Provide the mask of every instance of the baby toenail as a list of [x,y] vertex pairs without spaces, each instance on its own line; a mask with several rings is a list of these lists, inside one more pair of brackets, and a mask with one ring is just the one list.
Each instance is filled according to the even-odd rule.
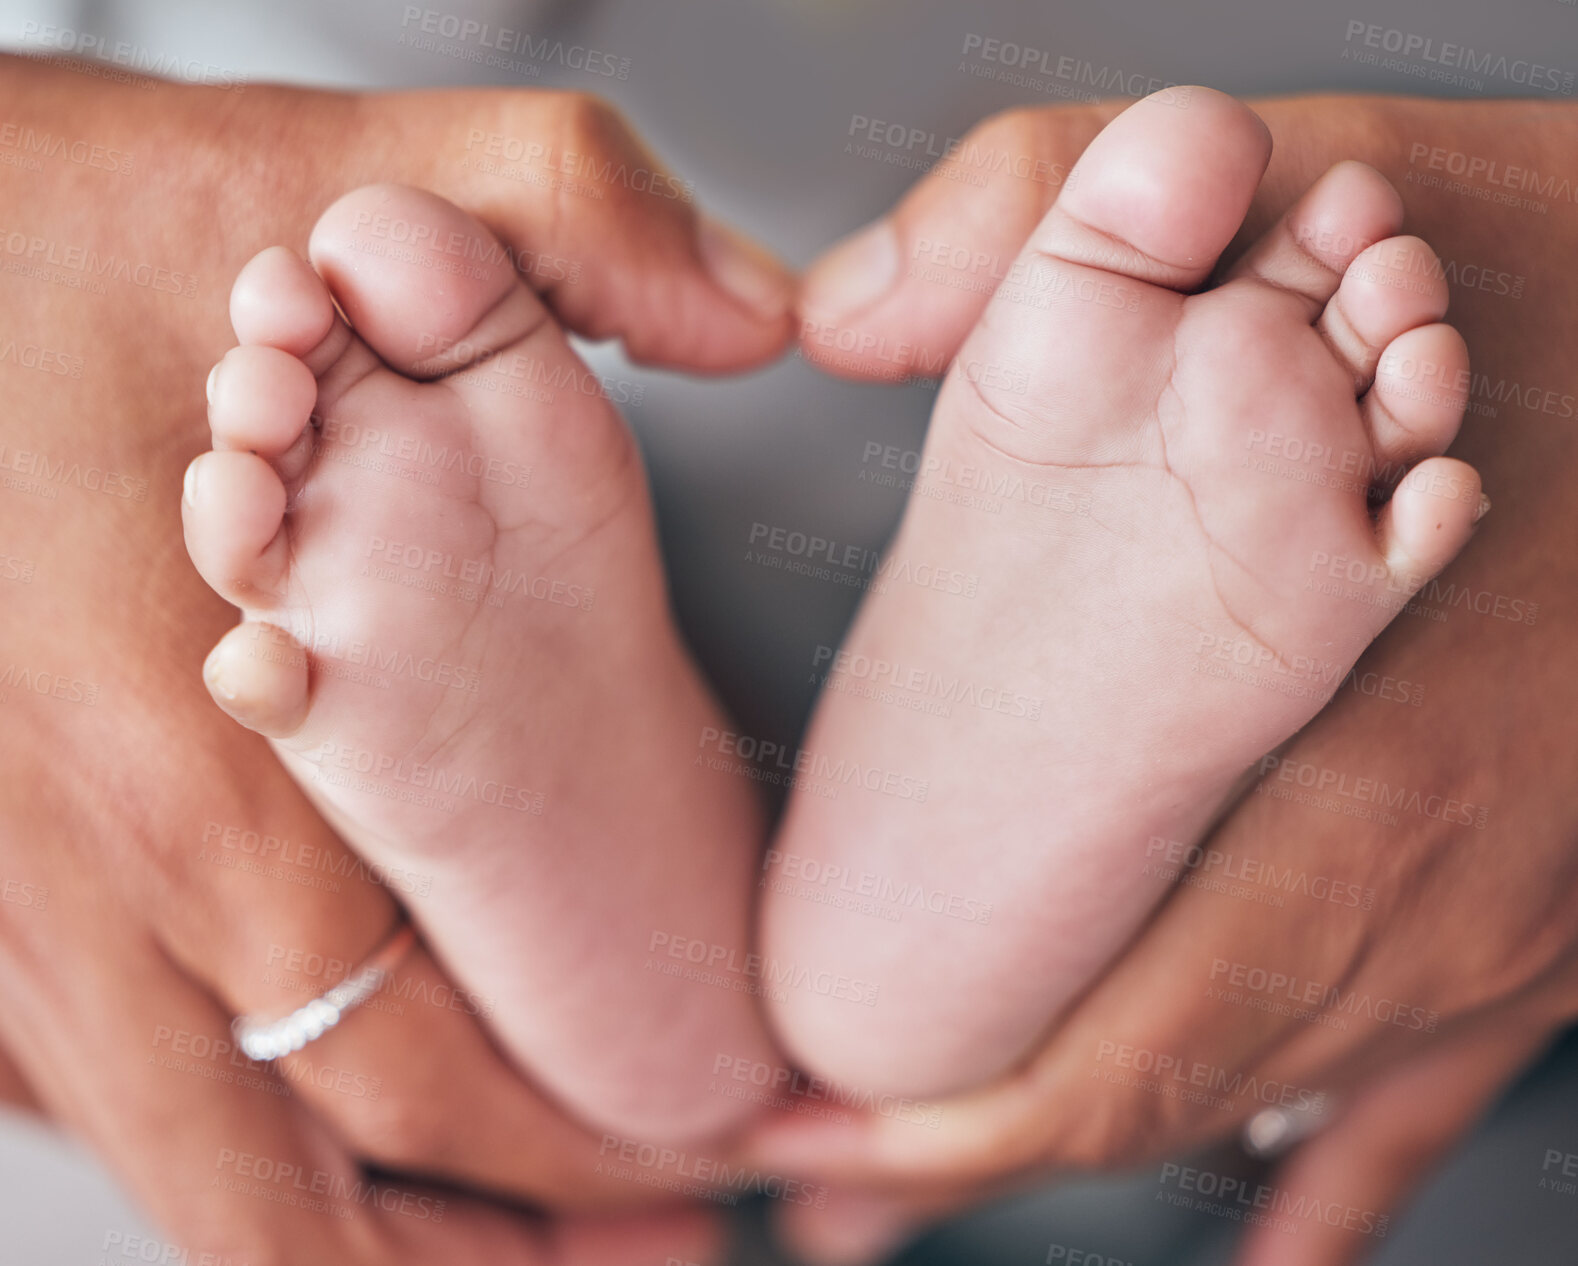
[[1478,524],[1487,515],[1491,508],[1491,501],[1488,495],[1482,494],[1478,509],[1472,521],[1474,524]]
[[190,463],[186,470],[183,483],[183,499],[189,506],[195,506],[200,478],[199,468],[200,458]]
[[222,671],[217,663],[211,661],[205,667],[205,678],[211,693],[228,702],[234,702],[237,697],[235,690],[226,680]]
[[211,406],[215,398],[216,382],[223,362],[217,362],[211,369],[206,381],[206,396],[208,402]]

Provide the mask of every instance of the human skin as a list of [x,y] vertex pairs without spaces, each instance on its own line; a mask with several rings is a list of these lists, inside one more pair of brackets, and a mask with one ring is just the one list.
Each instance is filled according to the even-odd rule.
[[[1102,1080],[1123,1046],[1338,1094],[1336,1124],[1287,1158],[1267,1181],[1285,1191],[1384,1212],[1396,1206],[1578,1009],[1578,799],[1569,767],[1578,742],[1578,686],[1569,631],[1578,608],[1578,561],[1568,544],[1578,531],[1576,377],[1568,351],[1578,337],[1578,215],[1572,202],[1550,197],[1542,215],[1416,183],[1430,162],[1409,163],[1417,144],[1560,174],[1578,148],[1578,114],[1570,105],[1325,97],[1251,102],[1273,131],[1275,154],[1238,245],[1254,239],[1331,162],[1355,157],[1381,170],[1404,197],[1407,231],[1426,237],[1445,261],[1489,272],[1488,290],[1454,284],[1449,318],[1465,335],[1477,379],[1454,453],[1479,468],[1494,508],[1430,605],[1447,618],[1402,615],[1363,659],[1359,669],[1424,686],[1421,707],[1396,706],[1345,688],[1266,772],[1262,792],[1280,789],[1279,773],[1312,766],[1484,807],[1483,830],[1408,811],[1390,826],[1251,792],[1207,842],[1240,871],[1260,861],[1372,890],[1368,911],[1290,896],[1278,907],[1182,885],[1110,970],[1055,1026],[1034,1058],[993,1086],[943,1105],[935,1132],[877,1116],[843,1127],[802,1119],[775,1120],[756,1138],[756,1156],[846,1187],[824,1212],[795,1216],[790,1233],[829,1260],[858,1260],[895,1238],[913,1220],[1062,1171],[1129,1167],[1226,1137],[1262,1104],[1245,1099],[1226,1112]],[[938,174],[922,182],[889,216],[896,240],[832,253],[809,272],[804,300],[806,353],[846,376],[886,379],[947,362],[983,301],[963,288],[910,277],[882,297],[849,303],[852,261],[914,260],[923,239],[1009,259],[1057,191],[1048,183],[997,177],[983,190]],[[1335,1027],[1207,998],[1217,963],[1242,964],[1439,1014],[1430,1031],[1324,1012]],[[982,123],[974,139],[1000,151],[1033,155],[1064,171],[1116,106],[1015,111]],[[1335,1266],[1362,1258],[1373,1240],[1310,1220],[1295,1235],[1255,1230],[1240,1247],[1246,1266]],[[827,330],[875,339],[876,354],[829,356]],[[1509,402],[1504,383],[1539,388]],[[1484,612],[1453,602],[1465,592]]]
[[[130,82],[10,58],[0,61],[0,114],[23,135],[64,138],[67,153],[0,167],[6,210],[0,288],[6,409],[0,521],[4,788],[0,814],[0,1038],[40,1108],[92,1144],[163,1227],[192,1249],[256,1263],[539,1260],[706,1260],[711,1223],[692,1213],[645,1215],[617,1225],[541,1217],[452,1192],[443,1223],[378,1205],[318,1218],[247,1193],[250,1154],[331,1181],[358,1177],[360,1164],[582,1214],[651,1202],[648,1188],[594,1174],[602,1143],[544,1099],[490,1044],[480,1015],[492,1002],[455,992],[430,955],[413,952],[390,981],[397,1004],[365,1007],[277,1072],[210,1049],[236,1012],[280,1013],[320,991],[390,935],[400,889],[422,875],[371,883],[258,739],[237,726],[208,699],[199,671],[206,651],[235,619],[184,558],[179,520],[182,468],[208,444],[203,378],[232,342],[225,297],[244,260],[271,243],[304,248],[311,221],[343,191],[379,179],[427,186],[470,207],[513,248],[561,321],[584,334],[622,337],[637,358],[700,370],[738,369],[781,353],[789,334],[787,281],[773,263],[699,226],[691,203],[611,185],[596,199],[488,176],[465,164],[471,135],[539,138],[565,151],[638,169],[651,163],[609,110],[582,96],[512,91],[358,97],[251,86],[242,91]],[[104,265],[103,293],[22,271],[50,260],[51,276],[78,283]],[[264,836],[277,841],[265,874],[247,871]]]
[[[181,554],[174,514],[181,466],[203,446],[201,376],[228,343],[222,288],[248,255],[267,242],[302,240],[314,214],[339,191],[371,178],[426,183],[451,197],[501,199],[455,168],[468,126],[511,120],[527,94],[432,94],[369,104],[329,95],[249,88],[242,98],[187,88],[132,94],[81,76],[7,62],[0,84],[10,119],[127,141],[140,175],[107,207],[95,173],[56,163],[44,174],[3,168],[10,226],[75,228],[102,249],[128,248],[183,262],[203,280],[202,299],[181,307],[132,286],[89,313],[68,293],[0,274],[9,312],[26,312],[32,335],[80,333],[77,348],[103,349],[84,380],[60,384],[5,361],[9,433],[57,434],[68,422],[92,449],[166,472],[147,498],[167,518],[137,518],[92,505],[51,521],[51,585],[42,599],[5,595],[7,645],[71,650],[131,696],[124,706],[7,716],[3,862],[8,874],[59,854],[61,872],[116,916],[101,939],[75,944],[94,919],[25,922],[44,911],[0,905],[0,1030],[49,1110],[73,1122],[169,1221],[188,1220],[219,1140],[167,1145],[154,1128],[215,1115],[223,1138],[263,1121],[240,1097],[213,1092],[194,1102],[186,1082],[127,1080],[148,1047],[120,1054],[99,1003],[136,985],[201,1001],[204,1031],[222,1034],[224,1017],[170,960],[253,983],[270,944],[309,945],[350,960],[378,940],[394,915],[390,900],[370,888],[357,897],[196,872],[183,864],[186,846],[213,819],[335,848],[261,744],[217,716],[196,675],[203,654],[231,617],[205,593]],[[1188,1049],[1224,1021],[1190,996],[1171,1018],[1156,1015],[1156,987],[1184,960],[1209,965],[1193,930],[1237,920],[1225,941],[1298,948],[1312,929],[1186,890],[1081,1012],[1088,1027],[1066,1029],[1029,1074],[982,1101],[950,1105],[938,1136],[822,1140],[828,1170],[873,1187],[913,1184],[922,1207],[941,1209],[1049,1169],[1136,1155],[1135,1134],[1159,1151],[1220,1128],[1218,1120],[1151,1125],[1152,1104],[1078,1094],[1089,1115],[1071,1134],[1057,1059],[1088,1058],[1090,1034],[1128,1032]],[[1475,620],[1397,630],[1377,654],[1447,664],[1465,653],[1490,671],[1454,689],[1463,717],[1488,732],[1490,757],[1440,744],[1441,727],[1407,715],[1363,743],[1404,774],[1450,779],[1465,765],[1513,804],[1496,833],[1524,848],[1524,873],[1496,879],[1501,908],[1558,912],[1572,899],[1569,840],[1577,811],[1560,753],[1571,750],[1572,685],[1564,680],[1567,563],[1526,548],[1498,504],[1471,555],[1506,567],[1506,588],[1533,583],[1553,602],[1538,624],[1499,649]],[[477,1030],[437,1008],[419,1046],[402,1024],[371,1011],[320,1045],[338,1060],[377,1059],[383,1099],[330,1107],[352,1153],[564,1204],[595,1200],[584,1178],[595,1149],[487,1058]],[[1537,1046],[1551,1015],[1572,1013],[1552,965],[1567,946],[1523,941],[1524,918],[1485,919],[1498,903],[1472,887],[1476,860],[1426,822],[1394,835],[1399,874],[1442,852],[1431,887],[1447,895],[1416,910],[1396,947],[1432,945],[1451,957],[1427,969],[1444,983],[1467,957],[1464,1003],[1507,998],[1520,980],[1553,980],[1529,991],[1527,1035],[1469,1056],[1477,1075],[1447,1112],[1375,1110],[1328,1136],[1328,1161],[1382,1203],[1396,1195]],[[1360,157],[1396,177],[1395,137],[1415,133],[1506,148],[1515,131],[1531,151],[1572,151],[1567,113],[1547,107],[1329,100],[1255,103],[1279,140],[1270,175],[1245,233],[1263,229],[1309,179],[1338,158]],[[1539,282],[1575,255],[1571,229],[1489,219],[1476,204],[1421,206],[1401,183],[1420,230],[1448,257],[1479,245]],[[1530,371],[1559,364],[1550,346],[1571,343],[1578,319],[1557,285],[1546,284],[1503,311],[1455,311],[1477,355]],[[1462,442],[1501,498],[1563,479],[1564,437],[1539,421],[1518,424],[1519,444],[1491,454],[1471,422]],[[1261,830],[1303,828],[1309,853],[1330,842],[1370,866],[1368,841],[1257,798],[1221,839],[1271,850]],[[1023,116],[1011,125],[1047,155],[1071,160],[1106,115],[1076,110]],[[1355,704],[1339,705],[1302,740],[1352,748],[1375,720]],[[1355,929],[1322,952],[1395,975],[1411,966]],[[445,1261],[484,1260],[458,1217],[450,1218]],[[59,984],[22,1016],[22,979]],[[1541,528],[1568,530],[1559,496],[1544,499]],[[9,543],[27,507],[6,495],[0,516]],[[1035,200],[1002,226],[1023,236],[1045,205]],[[1476,928],[1483,936],[1450,938],[1431,914]],[[260,1238],[281,1233],[262,1208],[246,1213]],[[891,1228],[893,1208],[867,1206],[866,1228]],[[102,804],[81,802],[80,786],[104,788]],[[1235,1039],[1259,1048],[1259,1026],[1262,1018]],[[1506,691],[1501,679],[1516,665],[1527,673]],[[581,101],[581,126],[605,122]],[[635,336],[655,356],[657,331]]]
[[[672,1144],[716,1141],[758,1110],[717,1093],[711,1067],[720,1049],[761,1064],[776,1058],[753,996],[647,970],[654,933],[675,931],[744,955],[763,814],[753,786],[722,785],[691,758],[696,734],[724,722],[673,625],[646,485],[633,434],[598,389],[515,394],[523,381],[586,382],[590,374],[487,229],[430,191],[378,184],[343,195],[315,225],[308,263],[279,247],[255,257],[237,280],[230,307],[240,342],[210,380],[214,450],[189,466],[183,514],[188,549],[200,573],[246,617],[207,659],[204,672],[218,705],[248,728],[270,737],[281,761],[366,861],[435,874],[434,893],[406,901],[427,942],[472,990],[496,1000],[488,1025],[506,1052],[581,1118],[613,1134]],[[392,776],[344,777],[334,763],[372,752],[494,786],[538,788],[536,814],[458,794],[415,798]],[[388,558],[415,555],[486,565],[477,594],[403,584]],[[459,666],[464,683],[358,672],[344,648],[376,646],[388,662]],[[428,242],[472,244],[458,273],[455,248],[373,256],[379,226]],[[531,577],[555,578],[569,593],[536,601],[514,586]],[[460,454],[495,464],[492,480],[453,460]]]
[[[1466,404],[1466,349],[1443,315],[1448,287],[1426,242],[1400,235],[1401,203],[1388,183],[1365,164],[1336,164],[1218,286],[1203,286],[1255,194],[1271,148],[1266,127],[1234,97],[1200,87],[1164,90],[1119,115],[1085,151],[940,387],[920,465],[932,493],[953,471],[984,471],[966,487],[1040,486],[1063,498],[1005,495],[995,508],[917,494],[886,554],[893,575],[927,567],[979,578],[968,598],[900,582],[871,593],[840,651],[856,662],[899,664],[952,681],[992,683],[1046,704],[1015,713],[961,703],[956,713],[926,719],[848,690],[854,672],[829,682],[804,746],[926,780],[924,814],[856,786],[831,799],[797,790],[773,849],[838,874],[873,874],[903,888],[969,896],[992,909],[988,926],[917,912],[893,925],[801,898],[791,883],[768,884],[761,922],[764,954],[873,982],[878,1005],[859,1009],[808,994],[783,998],[771,1013],[784,1046],[808,1067],[847,1083],[931,1098],[971,1089],[1024,1061],[1051,1020],[1094,979],[1171,887],[1171,871],[1148,863],[1157,842],[1199,840],[1248,769],[1314,717],[1389,618],[1465,543],[1483,503],[1473,469],[1438,456],[1453,440]],[[1345,455],[1353,476],[1339,481],[1290,480],[1281,462],[1249,463],[1271,433],[1281,448]],[[1349,558],[1358,584],[1308,585],[1312,559]],[[1441,387],[1420,392],[1418,362],[1443,366]]]

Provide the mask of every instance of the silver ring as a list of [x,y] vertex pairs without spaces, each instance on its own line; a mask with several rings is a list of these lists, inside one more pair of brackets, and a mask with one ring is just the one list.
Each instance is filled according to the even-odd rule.
[[268,1062],[296,1052],[337,1026],[345,1016],[377,993],[414,942],[415,930],[408,923],[403,925],[356,970],[317,998],[283,1017],[271,1020],[255,1016],[239,1016],[232,1022],[232,1031],[243,1054],[256,1062]]
[[1261,1160],[1274,1160],[1284,1155],[1306,1139],[1320,1132],[1330,1124],[1334,1114],[1334,1106],[1329,1095],[1321,1094],[1309,1105],[1296,1107],[1269,1107],[1255,1114],[1241,1129],[1240,1146],[1249,1156]]

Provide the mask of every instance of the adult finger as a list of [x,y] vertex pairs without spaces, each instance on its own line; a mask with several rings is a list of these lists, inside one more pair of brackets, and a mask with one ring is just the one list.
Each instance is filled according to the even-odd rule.
[[[1504,1087],[1536,1058],[1552,1033],[1548,1017],[1510,1010],[1363,1079],[1354,1090],[1338,1072],[1340,1113],[1332,1124],[1301,1145],[1263,1185],[1267,1206],[1283,1213],[1253,1225],[1241,1245],[1238,1266],[1346,1266],[1361,1259],[1386,1232],[1395,1209],[1481,1117]],[[858,1266],[882,1260],[922,1228],[1001,1193],[1012,1184],[1001,1180],[980,1185],[959,1182],[928,1187],[837,1188],[817,1206],[786,1206],[778,1211],[777,1228],[797,1255],[820,1266]],[[884,1176],[872,1172],[867,1180],[881,1183]]]
[[[0,1032],[52,1115],[96,1147],[153,1217],[183,1245],[213,1260],[321,1265],[442,1260],[455,1263],[654,1262],[660,1245],[696,1248],[711,1234],[693,1215],[644,1221],[638,1241],[629,1228],[613,1234],[548,1229],[541,1221],[469,1198],[372,1177],[362,1170],[327,1125],[277,1084],[271,1089],[243,1085],[209,1054],[176,1057],[148,1050],[146,1035],[169,1026],[197,1033],[223,1032],[226,1018],[207,995],[175,969],[137,917],[86,876],[57,888],[47,918],[0,917]],[[561,1251],[581,1244],[597,1252]]]
[[862,1266],[885,1261],[920,1229],[974,1203],[971,1193],[954,1191],[943,1194],[876,1192],[848,1188],[832,1190],[822,1205],[784,1204],[775,1209],[774,1228],[777,1237],[797,1259],[819,1266]]
[[831,374],[861,380],[893,381],[912,376],[940,378],[999,284],[1013,284],[1013,265],[1022,245],[1055,200],[1078,154],[1120,107],[1103,106],[1012,109],[983,121],[888,213],[838,243],[813,264],[805,276],[799,304],[801,350],[807,358]]
[[[366,100],[364,111],[415,114],[414,124],[432,135],[415,161],[406,154],[410,135],[384,125],[371,130],[371,151],[357,155],[367,179],[347,179],[346,188],[422,163],[427,168],[411,181],[450,197],[481,217],[512,251],[522,276],[537,288],[566,327],[591,339],[620,338],[636,360],[696,370],[740,370],[782,353],[791,332],[792,275],[763,248],[698,210],[695,186],[662,168],[611,105],[589,94],[530,91],[452,94],[380,94]],[[368,228],[398,237],[400,225],[374,225]]]
[[[1023,285],[1032,279],[1015,274],[1014,262],[1024,241],[1056,199],[1074,165],[1092,138],[1131,102],[1116,100],[1096,104],[1025,107],[999,113],[981,122],[890,211],[834,246],[807,269],[799,302],[801,351],[829,373],[859,380],[893,381],[911,377],[941,377],[998,286]],[[1274,159],[1236,243],[1253,242],[1332,158],[1309,170],[1322,153],[1311,149],[1299,124],[1312,112],[1307,101],[1268,101],[1264,116],[1274,135],[1284,130],[1291,140]],[[1170,99],[1185,110],[1192,100],[1186,89],[1172,89]]]
[[[1348,1266],[1363,1259],[1387,1231],[1391,1214],[1476,1123],[1517,1074],[1535,1059],[1550,1037],[1536,1027],[1506,1027],[1498,1023],[1433,1047],[1366,1085],[1350,1099],[1338,1120],[1301,1146],[1269,1178],[1272,1217],[1249,1228],[1239,1249],[1237,1266]],[[1343,1211],[1341,1217],[1302,1216],[1289,1220],[1279,1210]]]
[[[1505,891],[1445,884],[1445,860],[1464,854],[1485,855],[1486,840],[1516,839],[1539,828],[1515,816],[1525,788],[1509,786],[1485,834],[1447,814],[1391,813],[1369,825],[1300,790],[1305,775],[1359,777],[1396,789],[1426,784],[1410,753],[1442,753],[1439,716],[1427,708],[1396,708],[1385,731],[1348,723],[1372,701],[1347,692],[1303,732],[1202,846],[1157,840],[1144,862],[1180,884],[1124,954],[1059,1023],[1036,1058],[996,1086],[944,1104],[938,1130],[922,1132],[889,1117],[862,1117],[847,1126],[808,1118],[779,1120],[758,1135],[775,1164],[809,1164],[819,1179],[834,1185],[862,1180],[981,1182],[1022,1169],[1063,1166],[1106,1168],[1204,1144],[1229,1133],[1268,1101],[1319,1096],[1344,1065],[1393,1061],[1454,1021],[1545,969],[1529,927],[1545,927],[1540,917],[1482,926],[1426,955],[1407,951],[1443,919],[1470,921],[1487,900],[1514,910],[1526,901],[1522,870],[1494,871],[1481,879]],[[1474,785],[1439,773],[1439,785]],[[1464,688],[1479,693],[1497,688],[1477,681]],[[1397,665],[1412,682],[1425,678]]]
[[16,1065],[5,1052],[0,1051],[0,1102],[12,1108],[32,1112],[39,1112],[39,1106]]
[[[210,990],[227,1014],[285,1015],[337,983],[386,939],[400,917],[396,896],[415,901],[436,882],[425,874],[373,872],[338,840],[261,741],[214,709],[201,684],[200,647],[231,618],[224,605],[211,598],[185,614],[190,646],[149,648],[149,659],[170,656],[178,662],[121,677],[113,655],[101,653],[101,721],[108,750],[119,750],[119,726],[135,726],[136,741],[186,754],[167,785],[138,784],[78,806],[80,834],[119,839],[128,862],[116,874],[130,901],[149,913],[158,941],[174,963]],[[642,1204],[657,1198],[649,1188],[595,1177],[598,1142],[548,1101],[495,1049],[485,1025],[491,1002],[456,985],[420,947],[405,959],[382,994],[279,1068],[280,1081],[325,1119],[359,1158],[382,1166],[566,1207]],[[217,1056],[230,1076],[251,1080],[268,1073],[233,1049],[226,1025],[198,1032],[169,1020],[141,1035],[145,1055],[185,1056],[193,1043],[220,1043]],[[33,784],[38,820],[59,820],[71,792],[44,771]]]
[[[1025,1170],[1057,1166],[1105,1170],[1221,1138],[1279,1094],[1256,1070],[1308,1025],[1288,1008],[1260,1007],[1246,991],[1236,1003],[1223,1000],[1241,963],[1249,970],[1288,964],[1303,980],[1342,981],[1370,941],[1365,912],[1314,907],[1297,919],[1287,909],[1245,898],[1229,883],[1219,893],[1203,862],[1191,876],[1202,882],[1176,891],[1107,974],[1062,1018],[1034,1059],[998,1082],[942,1104],[935,1129],[923,1130],[894,1116],[864,1115],[846,1123],[805,1117],[780,1117],[761,1126],[755,1137],[765,1163],[804,1167],[825,1183],[903,1186],[953,1182],[966,1187]],[[1341,850],[1323,837],[1282,839],[1278,867],[1302,870],[1363,892],[1374,885],[1367,865],[1346,865]],[[1188,857],[1168,853],[1164,843],[1146,865],[1181,867]],[[1250,832],[1265,806],[1254,796],[1238,810]],[[1370,1039],[1366,1027],[1329,1030],[1336,1038],[1356,1043]],[[1232,866],[1242,870],[1241,853],[1234,846]]]

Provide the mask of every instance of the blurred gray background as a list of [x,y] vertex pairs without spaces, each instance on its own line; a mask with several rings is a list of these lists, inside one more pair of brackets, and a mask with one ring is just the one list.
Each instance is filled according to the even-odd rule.
[[[0,0],[0,43],[41,51],[23,37],[30,20],[123,40],[246,77],[352,87],[510,83],[598,92],[616,101],[670,167],[695,184],[699,202],[747,229],[797,266],[892,204],[920,173],[845,153],[852,116],[886,119],[948,139],[1004,107],[1067,100],[1064,83],[1012,87],[959,70],[967,33],[1021,42],[1128,79],[1204,83],[1244,95],[1339,89],[1511,97],[1529,90],[1499,81],[1451,88],[1345,58],[1347,23],[1360,20],[1569,69],[1578,67],[1578,4],[1554,0],[1359,0],[1336,6],[1269,0],[1107,0],[1099,6],[1053,0],[424,0],[423,7],[568,38],[630,61],[624,80],[544,63],[533,74],[490,71],[444,53],[403,46],[401,0]],[[866,442],[918,449],[933,395],[927,387],[867,388],[832,382],[793,358],[751,378],[701,384],[624,366],[612,348],[588,351],[596,368],[647,383],[643,404],[627,412],[649,460],[677,606],[693,644],[748,734],[793,742],[812,703],[811,651],[839,640],[859,595],[853,590],[744,563],[749,526],[757,520],[815,531],[834,540],[879,548],[897,523],[903,492],[856,480]],[[1578,1151],[1578,1043],[1570,1041],[1527,1080],[1402,1220],[1377,1257],[1382,1266],[1567,1266],[1578,1261],[1578,1197],[1539,1190],[1539,1165],[1547,1147]],[[912,1263],[1041,1263],[1055,1244],[1142,1266],[1201,1266],[1226,1260],[1232,1226],[1156,1203],[1155,1172],[1128,1181],[1089,1183],[1013,1200],[934,1235],[903,1258]],[[0,1262],[29,1266],[83,1266],[100,1261],[107,1232],[131,1233],[139,1219],[89,1158],[37,1125],[0,1114]]]

